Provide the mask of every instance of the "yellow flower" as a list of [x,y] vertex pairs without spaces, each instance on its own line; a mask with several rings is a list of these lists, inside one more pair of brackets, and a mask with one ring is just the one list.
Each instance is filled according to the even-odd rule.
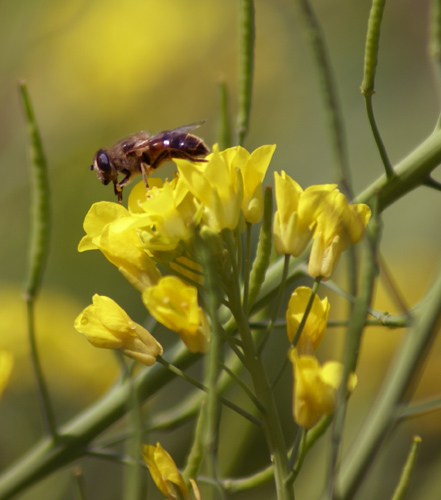
[[[289,352],[289,358],[293,366],[294,385],[293,396],[293,414],[295,422],[301,427],[312,428],[323,415],[333,413],[336,401],[336,393],[342,380],[343,364],[334,361],[326,362],[322,367],[314,356],[299,356],[295,348],[291,348]],[[355,374],[351,374],[348,381],[348,391],[352,392],[355,387],[357,382],[357,378]]]
[[236,168],[234,148],[219,152],[217,145],[215,145],[211,154],[206,157],[207,163],[192,163],[186,160],[178,159],[174,160],[178,167],[180,177],[187,188],[198,201],[202,211],[202,220],[216,232],[220,232],[224,229],[235,229],[239,223],[243,198],[243,184],[242,177]]
[[246,222],[254,224],[259,222],[263,215],[263,204],[262,183],[264,178],[276,146],[274,145],[266,145],[258,148],[250,154],[247,150],[239,146],[226,150],[232,167],[238,167],[242,175],[243,181],[244,195],[242,205],[242,210]]
[[0,350],[0,396],[2,395],[4,390],[8,383],[12,370],[14,362],[12,354],[8,351],[4,350]]
[[108,202],[100,202],[92,205],[84,221],[84,229],[87,235],[82,238],[78,248],[80,252],[93,249],[99,249],[111,263],[115,265],[118,269],[137,290],[141,291],[155,283],[161,276],[153,260],[147,255],[137,231],[136,226],[137,219],[120,204]]
[[[330,306],[326,297],[322,300],[316,295],[299,339],[296,345],[297,351],[302,354],[311,353],[316,351],[322,340],[326,330],[327,320]],[[292,344],[294,337],[303,318],[304,313],[312,292],[310,288],[301,286],[296,289],[289,300],[288,307],[286,312],[287,328],[288,338]]]
[[159,322],[171,330],[177,332],[183,341],[191,352],[206,352],[210,335],[209,326],[204,311],[199,307],[197,299],[197,290],[194,286],[188,285],[178,278],[174,276],[167,276],[160,279],[157,285],[150,287],[143,292],[142,298],[145,305],[153,317]]
[[281,174],[274,172],[275,182],[275,195],[277,207],[274,217],[274,226],[273,231],[275,248],[278,254],[290,254],[296,257],[300,255],[305,249],[311,238],[312,234],[311,227],[314,223],[317,207],[321,199],[326,197],[329,192],[336,187],[333,185],[325,185],[311,186],[304,191],[298,183],[282,171]]
[[363,204],[350,205],[344,195],[335,188],[321,203],[319,213],[317,217],[313,236],[314,240],[309,261],[308,272],[313,277],[320,277],[325,280],[330,278],[339,260],[340,254],[350,246],[358,243],[364,238],[365,230],[371,215],[371,210],[367,205]]
[[108,297],[95,294],[93,298],[93,304],[86,307],[83,311],[76,319],[74,325],[79,332],[84,334],[90,343],[96,347],[121,350],[121,352],[129,357],[146,365],[154,365],[157,355],[162,355],[163,351],[162,347],[150,333],[140,325],[134,322],[121,307]]
[[[165,182],[161,188],[155,187],[151,188],[145,200],[139,203],[139,208],[143,210],[143,215],[139,215],[137,226],[141,231],[140,236],[146,249],[156,256],[158,252],[172,252],[176,250],[181,242],[188,242],[194,236],[194,230],[198,215],[195,201],[182,182],[176,178],[171,182]],[[171,258],[176,257],[172,254]]]
[[142,455],[145,462],[156,485],[167,500],[191,500],[190,493],[181,474],[177,468],[175,463],[169,453],[163,449],[158,441],[157,446],[149,445],[142,446]]

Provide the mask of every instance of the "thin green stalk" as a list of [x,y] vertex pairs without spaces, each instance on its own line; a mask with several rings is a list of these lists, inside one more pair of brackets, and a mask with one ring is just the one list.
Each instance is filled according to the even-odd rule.
[[308,33],[321,88],[324,106],[329,124],[327,128],[329,135],[334,158],[336,177],[343,191],[349,198],[353,197],[344,130],[342,114],[329,56],[326,49],[326,45],[320,25],[309,0],[298,0],[301,9]]
[[[34,484],[42,480],[53,472],[61,469],[84,455],[87,447],[94,439],[122,417],[127,411],[127,401],[130,397],[131,385],[127,381],[116,385],[100,400],[63,426],[59,428],[58,439],[55,444],[51,438],[44,438],[27,452],[20,460],[0,474],[0,500],[7,500],[20,493]],[[140,401],[144,402],[151,398],[162,388],[174,378],[174,374],[158,363],[136,376],[133,382]],[[166,354],[178,368],[184,369],[201,357],[190,353],[186,347],[181,346],[171,350]]]
[[84,479],[82,471],[78,466],[74,470],[72,475],[74,488],[74,499],[77,500],[87,500],[85,485]]
[[335,474],[346,412],[347,394],[347,383],[351,373],[355,372],[359,355],[361,339],[365,324],[366,315],[372,299],[375,280],[378,273],[377,249],[380,233],[380,225],[376,208],[374,206],[373,217],[369,224],[364,244],[365,248],[365,253],[363,265],[363,275],[360,281],[362,283],[360,293],[355,302],[346,336],[344,356],[344,364],[342,380],[337,395],[337,401],[332,432],[332,445],[330,467],[328,473],[329,498],[334,498]]
[[228,109],[228,91],[226,83],[224,78],[220,78],[218,84],[220,100],[220,110],[219,129],[218,133],[219,143],[220,150],[224,150],[232,146],[232,137],[231,128]]
[[437,398],[428,400],[423,402],[415,403],[410,406],[405,406],[397,410],[397,416],[400,420],[418,417],[433,412],[441,410],[441,398]]
[[441,0],[431,0],[431,10],[429,18],[430,24],[429,55],[436,75],[438,95],[441,97]]
[[[238,330],[242,340],[244,352],[256,395],[266,411],[262,414],[263,422],[263,429],[273,462],[277,496],[277,500],[294,500],[294,492],[291,485],[286,485],[286,479],[289,474],[289,469],[286,446],[276,403],[274,399],[274,394],[266,374],[266,371],[258,354],[249,325],[247,315],[241,306],[239,284],[239,277],[235,274],[232,281],[232,285],[229,290],[229,296],[232,312],[236,321]],[[232,244],[231,238],[226,237],[227,248],[231,251]]]
[[251,271],[249,281],[249,290],[247,306],[248,306],[248,312],[259,294],[262,286],[265,280],[267,270],[269,266],[272,249],[272,231],[273,205],[272,191],[270,187],[266,187],[264,194],[264,208],[262,224],[260,230],[256,254]]
[[240,32],[239,55],[239,111],[237,121],[237,143],[242,146],[249,127],[249,121],[251,108],[254,67],[255,20],[254,4],[254,0],[240,0]]
[[[223,480],[223,484],[226,491],[230,493],[235,493],[243,491],[248,491],[268,483],[273,479],[275,473],[272,465],[260,471],[247,477],[236,479],[227,479]],[[309,451],[326,431],[332,421],[333,415],[326,415],[311,429],[307,433],[304,446],[301,455],[299,456],[293,470],[286,481],[292,484],[299,473],[305,457]]]
[[244,310],[248,310],[249,285],[250,283],[251,259],[251,242],[252,228],[252,224],[248,223],[246,225],[245,248],[244,276],[243,295],[243,306]]
[[403,500],[407,491],[410,481],[411,475],[415,465],[417,457],[418,452],[422,441],[419,436],[414,436],[412,442],[411,448],[402,471],[399,482],[391,500]]
[[261,338],[260,343],[258,347],[258,351],[259,355],[260,355],[264,348],[274,328],[280,309],[282,301],[283,296],[285,291],[289,267],[290,255],[286,254],[284,257],[284,264],[281,277],[280,286],[278,287],[277,294],[272,311],[271,317],[265,332]]
[[40,290],[49,251],[50,218],[49,195],[49,185],[47,171],[47,164],[39,131],[26,85],[22,80],[19,85],[22,103],[25,115],[30,143],[33,192],[33,201],[31,211],[32,220],[31,227],[29,271],[25,289],[25,296],[27,312],[27,327],[31,358],[37,385],[41,409],[47,433],[55,439],[57,434],[57,427],[47,386],[41,364],[37,346],[34,317],[35,313],[35,301]]
[[133,379],[128,378],[128,382],[131,388],[130,395],[128,402],[128,411],[129,415],[128,424],[131,434],[126,444],[126,449],[127,457],[131,459],[129,464],[125,469],[123,484],[123,500],[141,500],[145,498],[146,479],[145,468],[139,458],[140,451],[143,438],[142,417],[138,396],[135,390]]
[[403,342],[381,390],[356,438],[343,460],[339,469],[336,480],[338,487],[338,498],[345,500],[353,498],[356,492],[386,437],[393,429],[398,421],[396,411],[404,401],[411,397],[425,360],[441,323],[441,275],[439,275],[426,298],[425,307],[419,310],[413,325],[406,333]]
[[260,402],[248,387],[242,379],[235,374],[230,368],[223,364],[222,368],[236,383],[245,393],[256,407],[259,412],[263,413],[265,410]]
[[364,73],[363,80],[361,86],[361,92],[365,97],[366,109],[372,132],[384,166],[387,178],[391,179],[395,174],[389,159],[375,120],[372,103],[372,97],[375,92],[374,87],[376,71],[378,61],[379,41],[382,21],[386,0],[373,0],[368,23],[368,27],[365,46]]
[[195,434],[190,452],[188,456],[186,466],[182,474],[187,484],[188,484],[190,478],[197,477],[201,468],[204,456],[204,444],[205,420],[206,413],[205,410],[206,405],[204,400],[199,407],[199,416],[196,427]]
[[386,0],[373,0],[368,22],[368,26],[365,47],[364,70],[363,80],[361,86],[362,93],[365,95],[374,93],[374,85],[377,65],[378,61],[379,41],[383,14],[386,2]]
[[322,417],[319,421],[313,428],[309,430],[306,436],[305,443],[302,449],[300,454],[297,456],[297,460],[295,464],[291,475],[288,480],[290,482],[294,482],[298,475],[300,471],[306,456],[309,451],[314,445],[323,435],[326,431],[330,425],[333,419],[333,415],[327,415]]
[[441,130],[435,130],[432,134],[398,164],[394,168],[395,176],[389,180],[384,174],[354,199],[353,203],[371,203],[372,199],[378,197],[378,207],[379,213],[409,192],[424,184],[432,171],[441,163]]
[[378,149],[386,174],[386,176],[389,180],[393,178],[395,174],[394,170],[390,162],[388,155],[377,126],[374,114],[372,102],[372,94],[365,94],[365,98],[366,110],[372,133]]
[[[180,376],[180,377],[204,392],[207,393],[209,392],[209,388],[197,380],[164,359],[158,356],[157,361],[169,370],[176,375]],[[259,427],[262,425],[261,421],[238,406],[222,396],[223,395],[216,394],[217,398],[225,405],[240,415]]]
[[219,396],[217,392],[217,384],[220,372],[220,366],[222,361],[223,331],[219,322],[218,313],[219,305],[217,287],[217,275],[215,271],[215,264],[208,248],[203,245],[201,240],[200,251],[200,261],[205,269],[208,293],[208,309],[207,311],[211,321],[211,338],[207,355],[205,361],[205,381],[208,387],[208,394],[204,411],[204,425],[202,436],[205,452],[205,457],[209,475],[213,480],[217,481],[217,455],[219,435],[220,416],[221,408],[219,404]]

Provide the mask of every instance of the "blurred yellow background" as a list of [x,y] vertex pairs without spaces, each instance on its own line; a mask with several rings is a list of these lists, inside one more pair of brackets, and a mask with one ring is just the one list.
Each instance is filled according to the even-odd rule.
[[[139,295],[98,252],[77,253],[84,217],[92,202],[114,199],[112,188],[101,185],[89,168],[95,151],[137,130],[158,131],[204,119],[208,121],[197,133],[210,145],[216,142],[219,116],[218,79],[224,78],[230,91],[230,110],[234,124],[237,109],[238,29],[238,1],[229,0],[129,0],[123,3],[112,0],[19,1],[3,0],[0,4],[0,38],[3,49],[0,61],[0,162],[2,174],[0,188],[1,273],[0,278],[0,348],[8,347],[18,355],[13,377],[0,405],[0,463],[4,465],[20,455],[38,438],[41,430],[26,346],[24,307],[20,292],[26,273],[30,198],[28,141],[17,89],[18,79],[26,79],[49,162],[53,218],[51,252],[37,313],[37,326],[45,368],[62,422],[92,400],[116,379],[117,365],[111,353],[94,350],[72,327],[76,315],[89,303],[94,292],[112,297],[139,323],[147,318]],[[285,170],[303,186],[334,181],[334,172],[317,76],[305,30],[296,2],[255,0],[257,29],[254,92],[250,131],[245,144],[250,151],[262,144],[278,144],[270,169]],[[411,0],[386,6],[374,100],[377,122],[393,165],[432,132],[439,110],[436,84],[427,50],[429,0]],[[364,44],[370,0],[317,0],[312,2],[323,25],[342,107],[355,192],[360,192],[383,172],[368,124],[359,87],[362,79]],[[407,303],[412,307],[422,298],[439,266],[441,194],[427,188],[420,188],[384,212],[382,253]],[[371,498],[379,491],[391,491],[414,431],[422,433],[423,446],[414,487],[418,498],[430,498],[430,477],[421,471],[439,470],[441,429],[438,412],[429,422],[419,418],[402,427],[389,444],[360,498]],[[352,410],[347,440],[356,432],[397,342],[399,332],[369,328],[363,345],[356,410]],[[313,498],[323,486],[316,476],[316,465],[326,459],[326,445],[320,445],[316,454],[308,458],[299,482],[299,498]],[[92,473],[108,475],[109,466],[120,474],[118,467],[88,461],[91,498],[122,498],[112,479],[97,490]],[[21,498],[68,498],[69,473],[64,473]],[[440,394],[439,360],[440,346],[429,363],[420,393],[426,396]],[[253,435],[241,442],[239,464],[252,459]],[[378,292],[376,308],[392,312],[388,295]],[[386,463],[396,473],[384,478],[380,467]],[[233,449],[238,436],[229,436],[222,446]],[[163,177],[172,175],[173,167],[170,163],[161,170]],[[288,376],[280,398],[292,391]],[[289,401],[285,401],[287,423],[289,427]],[[273,182],[271,170],[266,182]],[[263,448],[256,461],[266,454]]]

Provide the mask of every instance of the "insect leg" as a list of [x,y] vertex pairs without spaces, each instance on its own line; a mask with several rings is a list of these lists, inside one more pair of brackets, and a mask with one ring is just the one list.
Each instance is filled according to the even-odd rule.
[[150,173],[151,166],[143,162],[142,161],[140,165],[141,169],[141,172],[147,189],[149,189],[148,178],[148,177]]

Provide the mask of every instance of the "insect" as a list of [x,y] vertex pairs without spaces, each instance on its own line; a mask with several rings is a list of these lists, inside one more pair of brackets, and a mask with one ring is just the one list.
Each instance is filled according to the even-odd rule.
[[[133,134],[117,142],[109,148],[97,150],[90,170],[95,170],[98,178],[105,186],[113,181],[115,195],[121,204],[123,187],[130,182],[135,175],[141,174],[148,189],[148,176],[165,161],[174,158],[181,158],[196,162],[205,162],[206,160],[199,157],[208,155],[209,151],[203,140],[189,133],[202,125],[205,121],[200,121],[170,130],[162,131],[152,135],[145,131]],[[119,173],[125,176],[118,182]]]

